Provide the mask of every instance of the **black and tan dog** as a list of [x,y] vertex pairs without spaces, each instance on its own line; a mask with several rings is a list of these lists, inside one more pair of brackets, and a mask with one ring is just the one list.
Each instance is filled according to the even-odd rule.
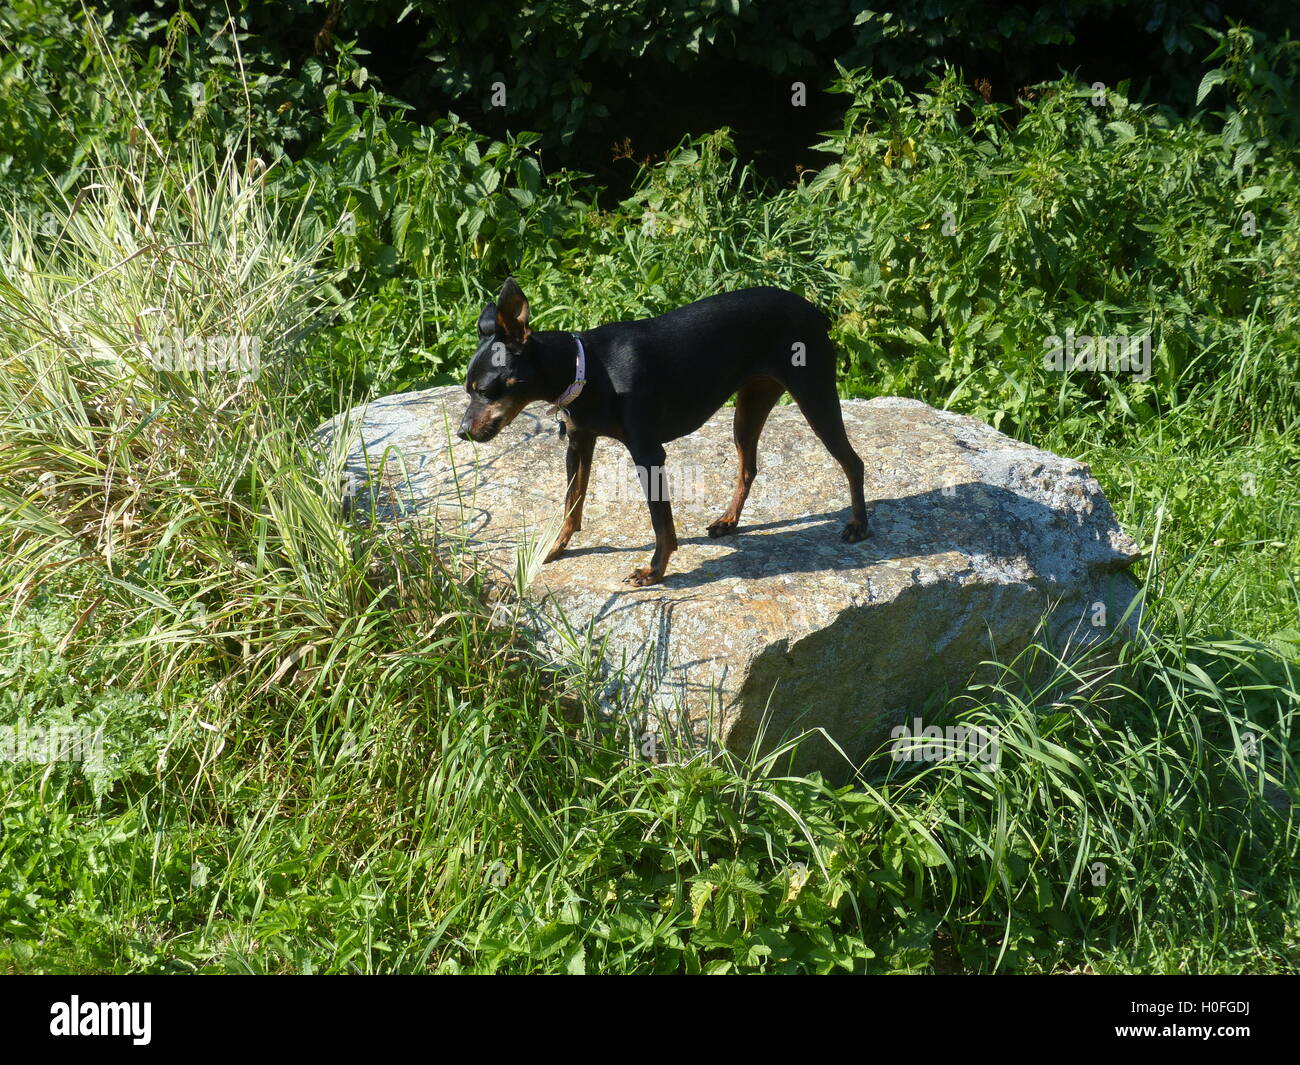
[[471,399],[458,433],[463,440],[488,442],[530,402],[545,400],[564,413],[568,485],[564,524],[545,561],[558,559],[581,524],[595,440],[604,435],[627,445],[645,492],[657,544],[649,565],[637,568],[626,580],[637,586],[660,582],[677,541],[663,474],[664,443],[694,432],[735,394],[734,437],[740,469],[729,509],[707,528],[712,537],[735,533],[756,469],[757,442],[769,413],[784,392],[789,391],[819,439],[842,468],[849,482],[852,516],[841,537],[853,543],[870,535],[863,485],[864,465],[846,437],[836,385],[836,359],[823,314],[801,296],[778,288],[759,287],[715,295],[651,319],[610,324],[579,333],[530,330],[529,303],[514,279],[507,279],[497,302],[487,304],[478,322],[479,347],[469,365],[466,387]]

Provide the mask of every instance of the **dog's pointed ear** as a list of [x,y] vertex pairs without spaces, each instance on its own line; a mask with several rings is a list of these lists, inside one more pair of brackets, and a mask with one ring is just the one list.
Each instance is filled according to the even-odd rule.
[[513,277],[508,277],[504,285],[497,303],[496,323],[508,339],[520,343],[524,342],[530,334],[528,323],[530,308],[527,298]]
[[495,334],[497,322],[497,304],[493,302],[488,302],[478,320],[477,328],[480,336],[486,338]]

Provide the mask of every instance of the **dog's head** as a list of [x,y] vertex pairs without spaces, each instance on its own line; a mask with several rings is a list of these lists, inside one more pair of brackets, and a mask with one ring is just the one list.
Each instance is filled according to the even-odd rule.
[[538,387],[536,366],[528,351],[531,334],[528,324],[530,310],[528,300],[513,278],[507,278],[497,302],[486,305],[478,321],[478,348],[470,362],[466,382],[470,403],[463,417],[458,434],[461,439],[486,442],[495,437],[530,402],[543,396]]

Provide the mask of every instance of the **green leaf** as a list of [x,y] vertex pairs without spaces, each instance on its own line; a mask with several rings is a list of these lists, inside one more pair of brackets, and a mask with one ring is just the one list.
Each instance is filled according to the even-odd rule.
[[1221,67],[1210,70],[1202,79],[1197,92],[1196,101],[1197,107],[1201,104],[1210,91],[1225,80],[1225,72]]
[[564,972],[569,975],[586,975],[585,945],[578,943],[575,947],[566,957],[564,963]]

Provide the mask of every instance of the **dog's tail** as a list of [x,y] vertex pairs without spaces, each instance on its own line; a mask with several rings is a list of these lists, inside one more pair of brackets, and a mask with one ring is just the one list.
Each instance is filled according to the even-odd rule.
[[835,363],[843,362],[843,372],[847,372],[851,369],[852,361],[850,352],[841,345],[838,349],[831,336],[831,330],[834,322],[819,306],[813,305],[817,319],[832,350],[835,354]]

